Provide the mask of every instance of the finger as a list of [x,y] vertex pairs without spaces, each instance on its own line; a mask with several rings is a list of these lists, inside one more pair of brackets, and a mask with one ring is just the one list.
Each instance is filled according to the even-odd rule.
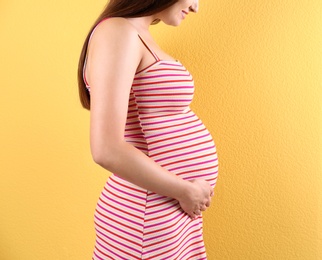
[[190,218],[193,220],[197,218],[197,214],[196,216],[193,212],[192,214],[189,214]]
[[198,216],[199,215],[201,215],[201,211],[198,209],[193,212],[193,213]]
[[200,211],[205,211],[207,209],[206,205],[202,205],[200,208]]
[[201,206],[204,205],[207,207],[209,207],[211,203],[212,198],[210,196],[206,201],[205,199],[202,205],[201,203]]

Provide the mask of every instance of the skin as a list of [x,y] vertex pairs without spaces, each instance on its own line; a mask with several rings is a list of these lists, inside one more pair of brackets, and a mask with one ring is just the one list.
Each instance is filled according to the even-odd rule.
[[149,25],[156,19],[160,19],[167,25],[178,26],[189,12],[196,12],[198,7],[198,0],[179,0],[176,4],[157,14],[150,16],[135,18],[114,18],[101,22],[97,27],[89,45],[87,64],[85,73],[91,89],[90,133],[91,153],[94,161],[109,171],[134,184],[146,189],[178,200],[182,208],[190,217],[194,219],[210,206],[213,191],[208,182],[200,179],[188,181],[181,178],[163,168],[133,146],[125,141],[124,135],[130,89],[136,72],[155,62],[154,58],[138,38],[138,33],[157,54],[161,60],[174,59],[161,50],[155,42],[149,32]]

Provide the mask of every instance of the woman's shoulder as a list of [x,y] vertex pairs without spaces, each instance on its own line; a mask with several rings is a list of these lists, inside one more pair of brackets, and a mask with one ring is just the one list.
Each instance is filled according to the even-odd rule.
[[90,65],[91,57],[95,57],[99,60],[103,60],[107,57],[110,62],[113,63],[115,62],[114,58],[118,60],[119,63],[121,59],[126,59],[127,64],[133,62],[133,66],[137,66],[140,61],[142,57],[142,50],[141,43],[138,36],[138,33],[132,24],[124,18],[109,18],[101,21],[94,29],[91,36],[88,47],[89,63],[89,67]]
[[118,39],[122,38],[126,38],[137,37],[138,33],[134,26],[125,18],[119,17],[110,17],[112,18],[108,18],[104,19],[97,24],[93,31],[93,35],[102,36],[108,35],[108,38],[111,39],[111,37],[117,37]]

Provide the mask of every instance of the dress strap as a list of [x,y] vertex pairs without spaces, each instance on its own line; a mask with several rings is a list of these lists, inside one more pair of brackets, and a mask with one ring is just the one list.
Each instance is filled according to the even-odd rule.
[[140,35],[138,33],[138,36],[144,45],[149,51],[155,59],[156,61],[160,61],[159,57],[158,57],[154,51],[150,48]]
[[[89,91],[89,85],[86,79],[85,73],[87,61],[88,52],[88,48],[85,55],[85,58],[83,68],[83,78],[85,85]],[[89,44],[96,29],[99,24],[104,21],[110,18],[111,17],[106,17],[108,18],[105,18],[98,22],[96,26],[93,29],[89,38],[88,44]]]

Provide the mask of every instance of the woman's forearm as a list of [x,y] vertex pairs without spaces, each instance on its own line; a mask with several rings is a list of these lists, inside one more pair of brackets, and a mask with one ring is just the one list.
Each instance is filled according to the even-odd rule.
[[99,156],[94,157],[94,161],[107,170],[115,174],[123,179],[143,188],[162,195],[178,199],[185,193],[191,184],[190,182],[186,181],[165,169],[160,166],[150,158],[130,144],[124,141],[110,148],[101,150]]

